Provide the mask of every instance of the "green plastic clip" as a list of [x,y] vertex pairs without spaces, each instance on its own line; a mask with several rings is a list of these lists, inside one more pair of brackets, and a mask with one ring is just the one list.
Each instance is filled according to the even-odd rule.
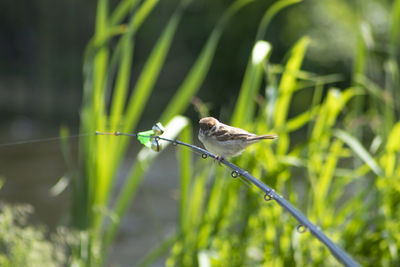
[[138,139],[140,143],[149,148],[151,148],[152,141],[150,140],[153,139],[149,137],[154,136],[154,131],[152,130],[147,131],[139,132],[137,138]]

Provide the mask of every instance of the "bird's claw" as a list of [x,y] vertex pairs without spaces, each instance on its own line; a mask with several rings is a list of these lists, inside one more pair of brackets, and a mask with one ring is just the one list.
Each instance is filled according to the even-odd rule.
[[221,165],[222,167],[221,162],[224,158],[222,156],[216,155],[215,159],[218,163],[220,167]]

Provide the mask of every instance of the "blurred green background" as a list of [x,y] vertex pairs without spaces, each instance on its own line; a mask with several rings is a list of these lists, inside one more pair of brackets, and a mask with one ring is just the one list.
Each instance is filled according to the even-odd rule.
[[[60,122],[77,123],[82,93],[82,60],[85,46],[93,34],[96,5],[96,1],[79,1],[75,0],[58,2],[48,1],[12,1],[6,0],[1,2],[0,62],[1,88],[1,121],[10,123],[21,116],[58,125]],[[275,47],[270,61],[282,62],[286,53],[299,37],[309,34],[313,41],[305,62],[305,69],[322,74],[340,73],[345,76],[344,83],[350,84],[350,80],[358,32],[360,27],[364,27],[372,45],[377,45],[376,50],[377,56],[387,40],[391,1],[316,1],[308,0],[276,15],[265,37]],[[212,103],[212,114],[219,115],[223,109],[226,115],[232,110],[250,51],[258,22],[266,7],[270,6],[274,1],[259,1],[242,9],[224,33],[209,74],[199,94],[204,101]],[[182,19],[165,67],[157,84],[160,89],[152,98],[154,112],[146,111],[146,117],[151,121],[157,117],[151,114],[161,111],[166,104],[171,93],[175,91],[182,77],[193,61],[217,20],[230,1],[211,1],[204,0],[193,2],[187,9]],[[139,32],[135,47],[135,65],[131,75],[135,78],[157,36],[176,5],[178,1],[161,1],[153,12],[152,18],[144,22]],[[188,113],[194,118],[194,113],[191,108]],[[109,1],[115,6],[118,1]],[[218,90],[218,97],[213,93]],[[299,105],[305,101],[298,101]]]
[[[154,266],[224,266],[228,262],[233,266],[302,266],[339,265],[332,255],[308,234],[301,236],[295,230],[297,224],[275,205],[265,204],[260,193],[242,183],[225,179],[229,174],[183,150],[168,147],[161,155],[149,153],[134,141],[113,137],[84,136],[68,139],[68,135],[117,130],[131,132],[149,129],[160,120],[174,137],[197,144],[197,120],[207,112],[221,120],[260,134],[270,132],[280,135],[279,142],[257,146],[233,161],[280,192],[363,265],[394,266],[399,263],[399,202],[400,198],[399,135],[399,51],[400,1],[370,0],[343,0],[223,1],[201,0],[185,1],[127,0],[71,1],[57,2],[47,0],[19,1],[3,0],[0,4],[0,143],[58,136],[61,128],[61,141],[0,146],[0,199],[6,203],[27,203],[33,206],[0,206],[3,220],[0,245],[8,249],[0,256],[0,266],[25,265],[35,258],[38,264],[76,264],[80,266],[150,264]],[[253,46],[260,40],[266,40],[272,47],[260,64],[251,61]],[[45,251],[53,257],[36,257]],[[15,235],[9,236],[9,229],[15,229]]]

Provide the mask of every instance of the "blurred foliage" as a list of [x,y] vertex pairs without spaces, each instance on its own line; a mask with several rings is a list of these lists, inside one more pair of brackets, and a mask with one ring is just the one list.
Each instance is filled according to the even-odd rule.
[[[53,2],[46,0],[34,1],[20,1],[18,5],[11,0],[5,0],[0,3],[1,16],[0,21],[4,26],[0,32],[0,86],[5,95],[0,105],[4,120],[10,120],[20,115],[53,121],[59,124],[60,119],[74,123],[78,121],[76,114],[81,101],[81,86],[83,78],[80,74],[84,47],[93,32],[96,1],[83,1]],[[394,39],[397,31],[389,32],[389,25],[397,23],[391,20],[392,0],[374,0],[326,1],[310,0],[292,7],[276,16],[268,29],[265,40],[271,43],[275,52],[271,55],[273,62],[281,62],[289,48],[302,36],[307,35],[312,39],[311,48],[305,62],[307,69],[321,74],[344,73],[345,81],[338,86],[343,87],[351,84],[353,55],[357,48],[358,32],[360,32],[375,56],[370,58],[372,71],[380,65],[382,56],[388,51],[385,47],[389,40]],[[276,1],[257,1],[243,9],[225,32],[210,72],[199,95],[207,103],[212,102],[212,112],[226,115],[231,113],[246,64],[247,56],[250,53],[259,18],[265,10]],[[180,77],[191,65],[206,38],[225,8],[231,1],[195,0],[187,9],[174,39],[175,44],[169,55],[169,59],[159,78],[160,93],[150,95],[152,103],[156,103],[157,113],[161,113],[166,104],[180,82]],[[135,54],[136,63],[130,74],[135,78],[139,75],[141,67],[146,61],[148,53],[178,2],[178,1],[159,1],[151,20],[146,20],[138,30],[140,35],[135,44],[135,49],[142,52]],[[158,118],[147,107],[144,114],[146,119],[153,121]],[[301,111],[303,101],[296,99],[296,111]],[[118,5],[119,0],[114,0],[109,2],[111,10]],[[190,108],[187,113],[191,118],[195,117],[195,112]],[[221,97],[215,99],[214,93],[217,89]]]
[[[399,108],[396,96],[400,87],[398,76],[398,35],[395,39],[396,45],[390,44],[380,58],[384,64],[369,66],[376,58],[376,52],[361,38],[356,49],[352,51],[356,64],[354,68],[353,85],[341,90],[332,86],[333,76],[322,76],[301,70],[306,50],[312,50],[314,39],[310,36],[300,39],[287,56],[285,67],[264,60],[264,89],[260,82],[248,83],[246,72],[231,122],[235,125],[257,133],[276,132],[280,138],[277,142],[265,142],[248,148],[235,162],[269,185],[298,207],[331,238],[364,266],[395,266],[400,264],[400,242],[398,229],[400,229],[400,169]],[[216,166],[210,169],[211,162],[199,159],[193,170],[183,172],[181,178],[190,189],[185,188],[182,192],[191,192],[181,196],[181,201],[186,208],[181,210],[181,222],[178,237],[167,261],[167,266],[224,266],[228,261],[230,266],[319,266],[323,265],[340,266],[338,262],[324,246],[310,234],[301,234],[296,229],[296,221],[277,205],[272,202],[265,203],[257,190],[229,179],[230,173]],[[305,91],[313,92],[308,98],[300,98],[308,108],[301,113],[292,111],[293,101]],[[393,4],[393,15],[398,16],[399,0]],[[386,33],[399,26],[389,23]],[[255,113],[251,107],[257,98],[258,108]],[[388,17],[397,22],[400,17]],[[378,71],[371,74],[371,68]]]
[[7,205],[0,202],[0,266],[61,266],[65,265],[69,262],[70,246],[73,246],[77,241],[76,235],[64,228],[58,228],[57,231],[49,236],[48,232],[42,225],[34,226],[28,225],[29,216],[34,212],[32,206],[26,205]]

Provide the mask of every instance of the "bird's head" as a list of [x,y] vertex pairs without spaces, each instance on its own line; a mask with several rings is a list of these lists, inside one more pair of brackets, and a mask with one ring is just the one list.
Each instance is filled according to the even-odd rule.
[[199,123],[200,129],[199,133],[202,135],[206,135],[208,136],[217,130],[217,126],[218,126],[219,122],[218,120],[212,117],[207,117],[200,119]]

